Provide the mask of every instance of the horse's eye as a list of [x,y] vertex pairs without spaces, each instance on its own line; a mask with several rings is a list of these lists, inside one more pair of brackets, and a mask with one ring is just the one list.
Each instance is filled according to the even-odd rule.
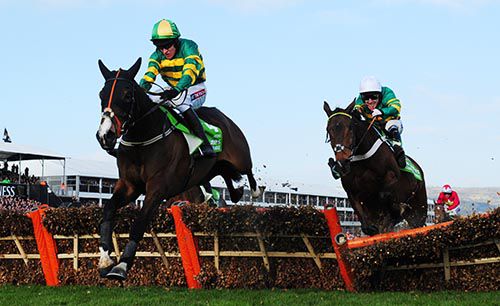
[[99,97],[102,101],[103,97],[103,91],[101,90],[98,95],[99,95]]
[[123,100],[126,100],[124,101],[130,102],[132,99],[132,92],[128,90],[125,90],[123,93]]

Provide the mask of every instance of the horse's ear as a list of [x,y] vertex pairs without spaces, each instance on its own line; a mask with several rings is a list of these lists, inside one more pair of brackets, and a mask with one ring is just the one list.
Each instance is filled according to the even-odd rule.
[[98,65],[101,72],[105,79],[109,79],[112,78],[112,74],[110,70],[105,66],[103,62],[99,59],[98,61]]
[[324,101],[324,105],[323,108],[325,112],[328,115],[326,116],[330,116],[333,112],[330,107],[327,101]]
[[134,78],[138,72],[141,65],[142,58],[140,56],[135,63],[133,65],[128,71],[132,78]]
[[348,105],[346,109],[345,108],[346,113],[350,113],[348,114],[352,113],[353,110],[355,105],[356,99],[355,97],[354,100]]

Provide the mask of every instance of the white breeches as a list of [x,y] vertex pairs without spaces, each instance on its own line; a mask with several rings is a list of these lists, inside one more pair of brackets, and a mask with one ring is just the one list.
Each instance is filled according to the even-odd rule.
[[[182,92],[176,97],[172,99],[170,105],[176,108],[181,113],[185,111],[190,108],[196,109],[202,106],[206,99],[206,88],[205,83],[199,83],[201,84],[194,85],[188,88],[187,91]],[[157,96],[149,95],[153,102],[159,103],[161,99]]]

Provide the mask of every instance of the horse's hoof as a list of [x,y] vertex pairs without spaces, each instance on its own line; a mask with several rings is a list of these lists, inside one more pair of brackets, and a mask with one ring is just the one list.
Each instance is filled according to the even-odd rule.
[[127,278],[127,264],[123,262],[122,262],[112,268],[110,272],[106,275],[106,278],[110,279],[123,281],[124,280]]
[[106,278],[108,273],[112,270],[113,266],[112,264],[111,266],[104,268],[99,268],[99,273],[101,278]]

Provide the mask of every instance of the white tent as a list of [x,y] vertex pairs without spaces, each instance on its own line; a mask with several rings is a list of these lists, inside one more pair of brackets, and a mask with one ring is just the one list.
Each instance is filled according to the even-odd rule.
[[0,160],[3,161],[5,160],[10,161],[33,160],[64,160],[65,158],[63,155],[54,153],[44,149],[35,148],[30,146],[16,144],[12,143],[0,142]]
[[4,142],[0,142],[0,161],[19,162],[19,180],[21,177],[22,168],[21,165],[22,161],[42,160],[42,177],[44,170],[44,160],[63,160],[63,177],[65,177],[65,167],[66,157],[60,154],[57,154],[45,149],[36,148],[30,146]]

